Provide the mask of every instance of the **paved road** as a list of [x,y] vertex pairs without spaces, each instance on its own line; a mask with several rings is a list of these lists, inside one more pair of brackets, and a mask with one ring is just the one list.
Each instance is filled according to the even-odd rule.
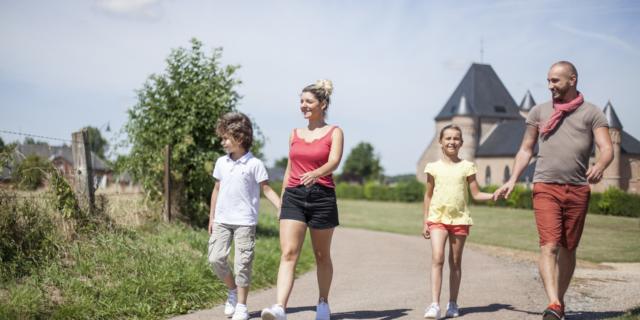
[[[330,299],[332,319],[421,319],[430,299],[428,283],[430,254],[430,243],[418,236],[410,236],[345,228],[340,227],[336,230],[333,247],[334,279]],[[546,304],[545,295],[534,262],[482,249],[476,246],[468,246],[463,256],[463,277],[459,302],[462,312],[461,319],[541,319],[540,313]],[[576,270],[576,284],[570,288],[571,293],[567,298],[569,313],[568,319],[601,319],[621,314],[625,310],[640,304],[638,292],[640,285],[640,264],[629,264],[596,269],[590,268]],[[314,319],[317,294],[315,272],[311,271],[296,280],[287,312],[289,320]],[[275,302],[275,288],[250,293],[248,304],[252,319],[259,319],[259,310]],[[174,318],[182,320],[213,319],[223,319],[222,306],[207,310],[203,310]],[[442,307],[448,300],[448,281],[443,281]],[[446,272],[443,279],[449,279]]]

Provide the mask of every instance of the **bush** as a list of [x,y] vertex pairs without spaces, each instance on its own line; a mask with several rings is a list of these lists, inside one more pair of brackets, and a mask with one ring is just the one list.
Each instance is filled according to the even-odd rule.
[[592,193],[589,205],[589,211],[593,213],[618,216],[640,217],[640,195],[627,193],[617,188],[610,187],[603,193]]
[[35,155],[30,155],[18,164],[13,172],[12,178],[16,183],[19,188],[26,190],[34,190],[43,185],[46,174],[51,168],[51,164],[47,161]]
[[394,191],[394,197],[396,201],[407,202],[413,202],[422,201],[424,197],[425,185],[414,179],[412,180],[398,182],[396,186],[392,188]]
[[20,201],[13,195],[0,191],[0,280],[4,280],[21,277],[29,274],[31,270],[54,255],[57,250],[56,243],[59,236],[47,211],[40,202],[31,200],[25,201]]
[[340,199],[340,198],[349,199],[364,199],[364,191],[362,185],[343,182],[341,182],[336,185],[336,197]]

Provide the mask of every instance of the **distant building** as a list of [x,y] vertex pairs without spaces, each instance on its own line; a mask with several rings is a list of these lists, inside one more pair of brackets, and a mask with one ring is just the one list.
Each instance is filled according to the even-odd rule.
[[[439,131],[447,124],[454,123],[462,128],[464,144],[460,152],[461,158],[475,162],[478,169],[477,178],[480,185],[500,185],[510,178],[514,159],[522,141],[526,127],[525,118],[536,102],[528,90],[518,106],[490,65],[473,63],[436,118],[435,135],[418,161],[416,177],[422,182],[426,181],[426,176],[423,172],[426,163],[438,160],[441,152],[438,137]],[[611,103],[609,101],[603,111],[607,117],[614,146],[614,160],[604,173],[602,181],[591,188],[595,191],[602,191],[611,185],[629,192],[640,193],[640,141],[624,131],[621,123]],[[534,158],[517,181],[528,185],[533,177],[536,158]],[[595,162],[596,154],[589,159],[592,166]],[[537,148],[533,151],[537,153]]]
[[[42,159],[52,162],[53,166],[63,174],[68,181],[73,181],[74,177],[72,148],[69,146],[52,146],[45,144],[22,144],[17,146],[15,159],[19,162],[26,157],[35,155]],[[91,162],[96,190],[119,186],[118,189],[128,188],[137,190],[131,181],[129,175],[125,174],[118,176],[114,175],[112,169],[107,165],[105,161],[91,151]],[[12,173],[12,168],[4,168],[0,174],[0,181],[10,181]]]

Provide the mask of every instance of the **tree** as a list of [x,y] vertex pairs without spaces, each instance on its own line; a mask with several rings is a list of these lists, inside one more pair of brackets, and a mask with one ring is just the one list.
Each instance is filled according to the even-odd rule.
[[344,181],[357,182],[361,184],[366,181],[375,180],[379,180],[381,177],[384,169],[381,167],[379,157],[374,154],[374,147],[369,143],[365,142],[361,142],[352,149],[345,162],[340,179]]
[[[215,126],[219,117],[228,112],[235,111],[240,97],[234,88],[241,82],[233,76],[239,66],[228,65],[223,67],[220,63],[222,48],[214,49],[212,55],[206,55],[203,51],[201,42],[196,39],[191,39],[191,49],[180,48],[172,50],[166,61],[167,65],[163,74],[154,74],[149,77],[142,88],[137,91],[137,103],[128,111],[129,119],[125,126],[131,148],[125,165],[136,181],[140,182],[150,198],[158,199],[162,197],[163,165],[164,159],[163,152],[165,145],[172,145],[171,174],[179,208],[182,214],[195,224],[201,226],[206,226],[209,210],[209,199],[214,183],[211,175],[216,159],[224,153],[220,138],[215,135]],[[259,157],[264,138],[254,136],[254,145],[252,151]],[[254,123],[254,133],[259,131]]]
[[288,157],[283,157],[275,161],[274,162],[274,167],[279,168],[286,169],[288,162]]
[[48,143],[44,141],[42,141],[36,140],[31,137],[25,137],[23,144],[29,144],[44,145],[48,145]]
[[0,136],[0,151],[1,151],[3,150],[5,145],[4,142]]
[[99,129],[91,126],[87,126],[87,127],[82,128],[88,130],[88,139],[89,149],[101,158],[105,160],[105,154],[108,149],[108,142],[102,135]]

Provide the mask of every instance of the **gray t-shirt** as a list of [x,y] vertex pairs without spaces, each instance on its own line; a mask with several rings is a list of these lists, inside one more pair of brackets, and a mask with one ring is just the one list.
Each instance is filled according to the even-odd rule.
[[[596,106],[585,101],[581,106],[564,117],[553,132],[545,139],[538,137],[538,143],[539,149],[533,182],[560,183],[587,185],[586,173],[589,165],[589,159],[593,146],[594,137],[593,130],[600,127],[608,127],[608,122],[602,110]],[[526,120],[527,125],[535,126],[539,128],[550,118],[554,111],[553,104],[549,101],[532,108]]]

